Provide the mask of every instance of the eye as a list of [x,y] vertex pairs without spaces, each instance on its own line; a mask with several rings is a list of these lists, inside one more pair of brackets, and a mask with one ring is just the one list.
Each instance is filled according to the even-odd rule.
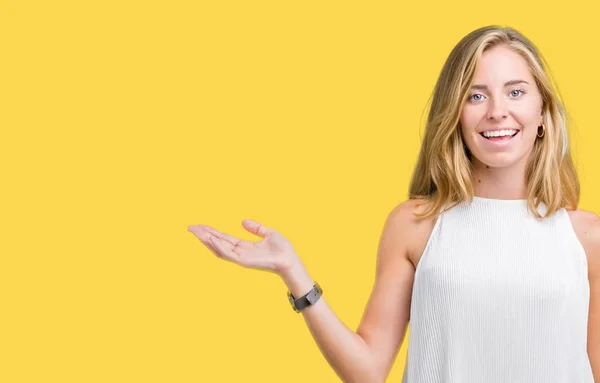
[[[477,93],[470,95],[468,99],[472,101],[480,101],[482,99],[483,95],[478,93]],[[478,96],[481,98],[476,98]]]
[[[512,90],[510,93],[512,96],[517,97],[525,92],[523,91],[525,90],[519,89],[514,89],[516,90]],[[519,92],[517,93],[515,95],[515,92]]]

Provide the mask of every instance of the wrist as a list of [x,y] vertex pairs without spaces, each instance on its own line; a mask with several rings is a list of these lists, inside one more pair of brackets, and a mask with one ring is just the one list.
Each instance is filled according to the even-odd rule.
[[296,263],[283,271],[279,274],[291,293],[294,297],[298,297],[302,296],[311,290],[315,283],[304,266],[300,263]]
[[277,272],[281,278],[285,281],[285,280],[293,278],[305,272],[305,268],[300,258],[296,255],[288,257],[283,263],[279,265]]

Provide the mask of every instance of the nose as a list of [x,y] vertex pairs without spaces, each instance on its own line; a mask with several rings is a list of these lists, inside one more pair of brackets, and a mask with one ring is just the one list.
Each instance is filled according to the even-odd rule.
[[489,103],[488,116],[487,114],[488,119],[495,119],[500,120],[498,119],[506,118],[508,114],[508,110],[506,100],[502,97],[494,97]]

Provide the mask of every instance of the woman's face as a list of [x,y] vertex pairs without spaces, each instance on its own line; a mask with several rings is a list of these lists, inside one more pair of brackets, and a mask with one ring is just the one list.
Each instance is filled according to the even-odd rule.
[[522,160],[526,161],[537,137],[538,126],[542,123],[542,100],[534,79],[524,58],[506,46],[500,45],[485,51],[479,61],[473,85],[461,113],[460,121],[463,137],[474,161],[490,167],[508,167]]

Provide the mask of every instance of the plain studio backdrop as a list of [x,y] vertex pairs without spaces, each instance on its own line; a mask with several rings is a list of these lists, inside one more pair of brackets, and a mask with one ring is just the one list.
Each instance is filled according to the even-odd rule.
[[[339,382],[309,333],[301,315],[291,311],[285,286],[276,275],[249,269],[218,259],[186,229],[188,225],[203,223],[247,240],[260,240],[243,229],[240,222],[248,217],[278,230],[291,241],[314,279],[320,283],[333,310],[350,328],[356,330],[374,281],[377,246],[385,218],[394,206],[406,199],[409,180],[419,149],[427,102],[443,64],[452,47],[468,32],[488,24],[512,26],[534,41],[548,61],[571,116],[572,147],[582,184],[581,208],[600,212],[599,141],[598,9],[590,2],[572,1],[555,5],[546,1],[463,2],[233,1],[57,1],[0,1],[0,218],[0,382]],[[400,383],[407,347],[408,332],[388,381]]]

